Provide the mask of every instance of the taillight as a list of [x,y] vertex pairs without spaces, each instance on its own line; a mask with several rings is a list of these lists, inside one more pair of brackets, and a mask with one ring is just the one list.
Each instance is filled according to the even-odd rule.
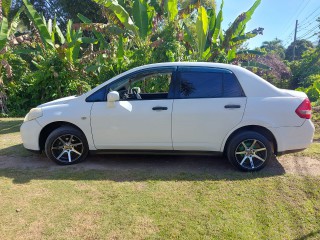
[[311,105],[311,103],[309,99],[307,97],[299,106],[295,111],[297,115],[301,118],[310,119],[311,117],[312,110]]

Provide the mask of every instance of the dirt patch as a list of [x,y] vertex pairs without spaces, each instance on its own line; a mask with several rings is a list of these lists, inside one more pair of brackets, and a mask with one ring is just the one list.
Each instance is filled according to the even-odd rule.
[[[99,170],[126,171],[148,171],[162,173],[162,172],[171,173],[179,173],[183,172],[187,173],[206,174],[215,174],[236,171],[225,158],[220,157],[202,156],[171,156],[137,155],[95,155],[89,156],[85,162],[79,164],[68,166],[59,166],[52,162],[43,155],[34,155],[30,157],[4,156],[0,156],[0,169],[45,169],[48,171],[54,171],[60,169],[68,169],[74,171]],[[320,176],[320,159],[318,159],[307,157],[296,157],[288,155],[277,158],[273,158],[266,168],[261,171],[263,174],[272,175],[280,175],[286,173],[298,175]]]

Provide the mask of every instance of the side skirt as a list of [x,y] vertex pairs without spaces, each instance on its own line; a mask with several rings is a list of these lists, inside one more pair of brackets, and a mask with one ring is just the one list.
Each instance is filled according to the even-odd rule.
[[222,152],[206,151],[193,151],[165,150],[121,150],[117,149],[113,150],[112,149],[110,150],[90,150],[91,155],[92,154],[121,154],[126,155],[130,154],[139,155],[194,155],[213,156],[222,156],[223,154]]

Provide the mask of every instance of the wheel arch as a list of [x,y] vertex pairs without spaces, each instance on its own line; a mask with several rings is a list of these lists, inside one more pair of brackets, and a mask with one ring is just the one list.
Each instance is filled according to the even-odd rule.
[[52,122],[48,124],[44,127],[42,129],[39,136],[39,146],[41,151],[43,151],[45,146],[46,139],[47,139],[51,132],[60,127],[65,126],[69,126],[74,128],[82,132],[85,137],[87,138],[85,134],[79,127],[72,123],[64,121],[55,121],[57,122]]
[[247,126],[243,126],[233,131],[228,137],[224,145],[223,153],[225,154],[230,141],[233,137],[242,132],[249,131],[253,131],[261,134],[267,138],[272,144],[274,154],[277,154],[278,150],[278,145],[276,139],[274,135],[270,130],[265,127],[257,125],[245,125]]

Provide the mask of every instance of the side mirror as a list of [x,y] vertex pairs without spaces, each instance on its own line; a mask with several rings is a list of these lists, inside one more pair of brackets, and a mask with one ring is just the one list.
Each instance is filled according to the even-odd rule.
[[118,92],[116,91],[112,91],[108,93],[107,96],[107,101],[110,102],[115,102],[120,100],[120,97]]

